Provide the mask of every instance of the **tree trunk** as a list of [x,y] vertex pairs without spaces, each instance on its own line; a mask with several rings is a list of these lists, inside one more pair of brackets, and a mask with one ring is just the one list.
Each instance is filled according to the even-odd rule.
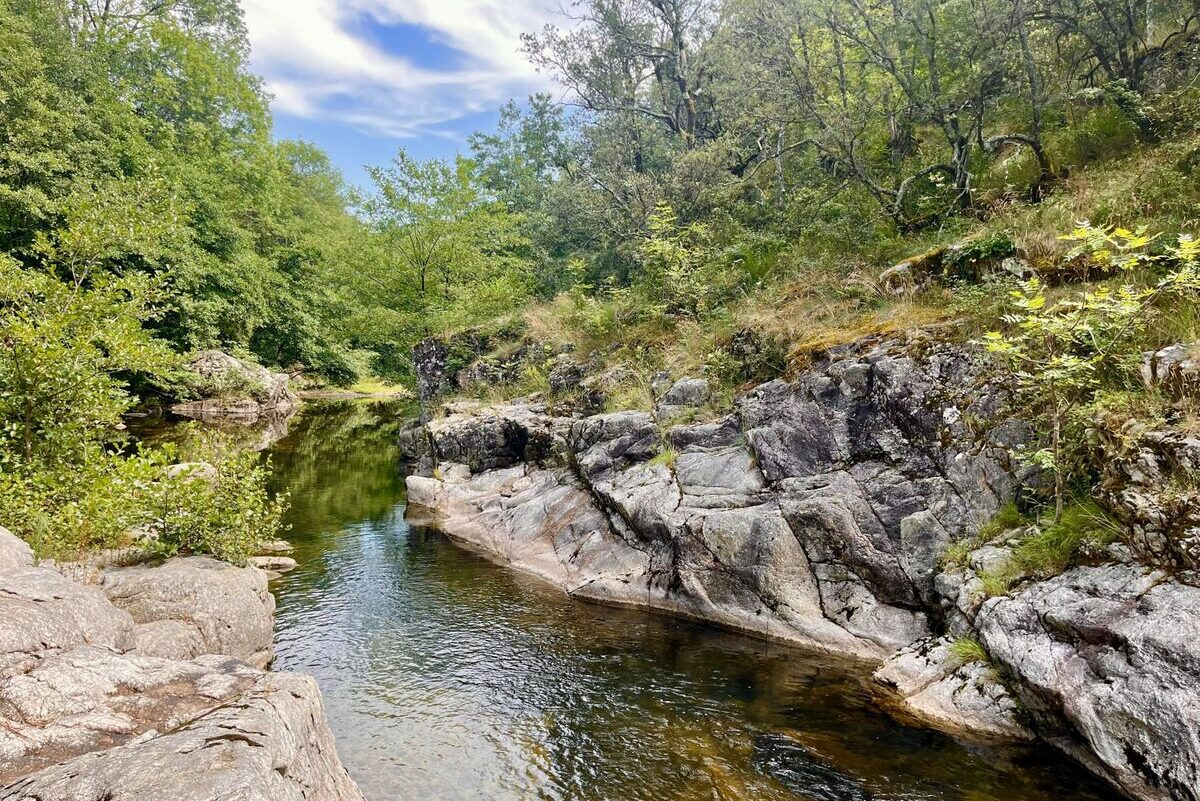
[[1061,410],[1055,406],[1052,433],[1052,452],[1055,474],[1055,508],[1054,523],[1058,524],[1061,520],[1064,508],[1065,488],[1065,481],[1064,474],[1060,460],[1061,452]]

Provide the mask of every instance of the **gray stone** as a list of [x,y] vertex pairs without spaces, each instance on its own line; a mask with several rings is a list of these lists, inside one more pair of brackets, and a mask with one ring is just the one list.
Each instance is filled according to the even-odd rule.
[[290,414],[298,404],[298,397],[290,391],[288,374],[274,373],[261,366],[216,350],[197,353],[188,364],[195,377],[192,388],[201,397],[197,400],[185,401],[172,406],[172,411],[181,415],[201,418],[225,416],[254,419],[271,415],[280,416]]
[[119,651],[127,650],[134,645],[134,622],[128,613],[113,607],[101,590],[74,582],[51,569],[42,567],[0,569],[0,677],[28,670],[44,651],[61,651],[84,645],[93,645]]
[[298,564],[296,560],[287,556],[275,554],[271,555],[264,555],[249,557],[248,563],[261,570],[277,574],[288,572],[296,568]]
[[[269,654],[271,600],[260,570],[235,568],[204,558],[174,559],[159,567],[111,569],[104,573],[105,586],[139,615],[140,626],[129,613],[116,607],[99,587],[82,585],[49,568],[15,564],[0,569],[0,796],[3,801],[178,801],[222,799],[362,801],[362,797],[338,760],[314,681],[294,674],[267,674],[229,656],[203,656],[191,662],[145,655],[156,650],[244,652],[260,663],[264,641],[256,627],[266,620],[265,645]],[[24,554],[9,562],[28,562]]]
[[711,390],[708,380],[701,378],[683,378],[673,384],[661,397],[655,407],[657,416],[663,420],[668,420],[690,410],[695,410],[704,406],[711,399]]
[[1042,727],[1056,735],[1053,740],[1136,798],[1157,801],[1193,801],[1200,796],[1200,600],[1200,588],[1178,583],[1161,572],[1127,565],[1082,567],[1029,587],[1013,597],[995,598],[985,603],[976,620],[981,639],[996,662],[1016,680],[1020,698]]
[[1143,380],[1148,388],[1160,390],[1173,397],[1195,396],[1200,394],[1200,358],[1197,354],[1200,350],[1200,343],[1173,345],[1154,351],[1144,353],[1141,369]]
[[1034,734],[1019,721],[1017,702],[998,680],[994,669],[987,663],[978,661],[964,662],[952,652],[950,640],[946,638],[919,640],[919,642],[892,657],[874,675],[875,681],[893,692],[904,713],[921,723],[952,733],[1004,739],[1032,739]]
[[419,400],[423,403],[428,403],[443,393],[447,389],[448,349],[445,343],[435,338],[427,338],[417,343],[413,349],[413,366],[417,380]]
[[237,567],[206,557],[174,558],[160,565],[144,565],[107,570],[103,578],[103,591],[114,605],[128,612],[138,624],[135,650],[140,654],[188,660],[204,654],[222,654],[238,658],[258,667],[267,665],[272,657],[274,598],[268,591],[266,575],[254,567]]
[[572,357],[561,354],[555,358],[554,364],[548,375],[548,381],[551,392],[566,393],[579,387],[584,377],[584,370]]
[[0,786],[52,764],[88,752],[120,745],[146,733],[170,730],[247,691],[262,675],[243,663],[231,659],[208,657],[196,663],[115,653],[105,648],[83,645],[68,651],[43,655],[30,671],[0,679]]
[[426,425],[434,464],[446,462],[467,465],[474,473],[503,468],[528,461],[535,464],[553,460],[563,449],[570,421],[546,415],[542,407],[514,404],[502,406],[451,410],[447,416],[431,421]]
[[699,407],[708,401],[710,396],[710,388],[707,380],[700,378],[683,378],[673,384],[669,390],[664,394],[661,400],[662,404],[672,406],[681,406]]
[[216,799],[253,799],[257,801],[360,801],[364,798],[339,761],[315,682],[310,678],[288,673],[263,674],[231,703],[216,706],[179,727],[153,733],[101,751],[80,755],[23,777],[0,790],[0,801],[209,801]]
[[444,471],[442,479],[413,476],[408,477],[408,503],[416,516],[423,510],[449,535],[476,547],[504,563],[539,576],[559,586],[572,595],[631,605],[653,605],[657,589],[651,585],[648,555],[614,533],[588,493],[563,469],[538,470],[515,467],[473,475],[464,471]]
[[933,605],[936,597],[933,578],[937,574],[942,554],[951,542],[951,536],[930,510],[921,510],[900,519],[900,564],[926,605]]
[[0,525],[0,570],[28,567],[34,565],[34,554],[32,549],[28,544],[4,527]]
[[1106,419],[1099,419],[1092,430],[1101,448],[1101,478],[1095,494],[1099,503],[1125,525],[1124,538],[1133,555],[1144,562],[1174,569],[1200,570],[1200,492],[1193,478],[1200,473],[1200,439],[1189,432],[1176,429],[1148,431],[1135,420],[1124,421],[1116,430]]

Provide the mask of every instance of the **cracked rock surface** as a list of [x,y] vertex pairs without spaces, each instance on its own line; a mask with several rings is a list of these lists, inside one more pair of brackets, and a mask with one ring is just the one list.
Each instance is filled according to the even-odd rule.
[[362,796],[338,759],[315,682],[297,674],[265,672],[246,660],[262,663],[270,648],[273,604],[260,571],[197,558],[169,560],[158,566],[106,570],[100,587],[76,582],[49,568],[34,566],[32,552],[16,537],[0,529],[0,801],[233,801],[362,801]]
[[262,669],[272,660],[273,621],[275,602],[267,587],[267,575],[254,567],[238,567],[207,557],[194,556],[171,559],[160,565],[142,565],[106,570],[101,580],[103,592],[112,604],[130,614],[136,624],[134,649],[140,654],[177,659],[190,659],[203,654],[217,653],[229,655]]
[[995,661],[1016,678],[1020,699],[1055,741],[1135,798],[1196,800],[1200,793],[1200,588],[1180,583],[1160,571],[1122,564],[1077,568],[1008,597],[989,599],[978,613],[980,638]]
[[[876,679],[903,716],[956,733],[1022,739],[1038,736],[1066,751],[1132,797],[1156,801],[1199,801],[1200,588],[1129,563],[1081,569],[1045,582],[1023,578],[1012,597],[986,599],[980,576],[1011,558],[1010,548],[990,543],[974,548],[962,566],[942,565],[947,547],[971,538],[1032,476],[1009,456],[1029,433],[1010,413],[1006,389],[990,382],[970,348],[917,340],[869,340],[832,350],[792,381],[773,380],[737,397],[731,414],[719,420],[673,426],[671,414],[629,411],[581,417],[555,416],[536,403],[454,408],[425,424],[420,474],[408,477],[410,512],[436,521],[449,535],[518,568],[529,570],[582,598],[646,606],[881,664]],[[951,643],[960,636],[976,639],[989,660],[956,658]],[[705,396],[696,385],[675,384],[693,409]],[[658,395],[673,389],[663,378]]]
[[1009,423],[977,437],[967,423],[974,416],[996,417],[1004,394],[986,384],[974,359],[960,349],[934,346],[918,358],[897,342],[883,341],[839,350],[794,382],[770,381],[737,399],[734,413],[717,421],[672,426],[661,406],[696,406],[707,400],[709,389],[701,379],[681,380],[665,390],[657,412],[627,411],[573,419],[553,416],[535,403],[453,409],[425,425],[433,469],[409,478],[409,502],[433,510],[448,534],[549,579],[573,593],[660,608],[832,652],[879,659],[931,634],[924,606],[933,596],[938,555],[950,542],[967,536],[1009,499],[1021,477],[1012,473],[1007,448],[1022,432]]

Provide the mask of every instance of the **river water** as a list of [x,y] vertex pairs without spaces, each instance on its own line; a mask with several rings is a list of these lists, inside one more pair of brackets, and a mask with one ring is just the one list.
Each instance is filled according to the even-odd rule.
[[408,525],[393,435],[407,410],[376,402],[310,403],[271,450],[276,487],[291,492],[290,533],[301,567],[271,584],[278,601],[275,668],[308,672],[319,681],[342,760],[370,800],[577,799],[581,801],[711,801],[797,799],[828,801],[951,799],[966,801],[1084,801],[1112,798],[1095,781],[1045,748],[1001,750],[963,744],[940,734],[898,725],[874,709],[860,667],[786,647],[661,617],[572,601],[556,590],[459,548],[435,531]]

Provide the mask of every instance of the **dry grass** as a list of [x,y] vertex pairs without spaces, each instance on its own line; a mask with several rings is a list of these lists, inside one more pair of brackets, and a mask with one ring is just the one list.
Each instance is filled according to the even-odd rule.
[[871,335],[892,335],[948,320],[954,316],[952,310],[945,306],[937,307],[926,305],[917,299],[899,300],[882,308],[868,312],[813,330],[807,335],[792,344],[788,352],[788,365],[790,370],[801,369],[809,364],[813,357],[834,347],[850,344]]

